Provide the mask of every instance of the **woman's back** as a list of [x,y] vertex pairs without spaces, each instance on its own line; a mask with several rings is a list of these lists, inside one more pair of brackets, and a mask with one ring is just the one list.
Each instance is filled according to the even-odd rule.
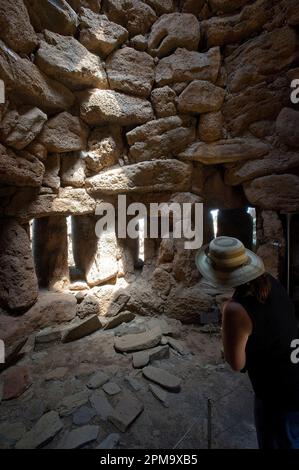
[[252,335],[248,339],[246,350],[246,367],[255,392],[258,397],[282,409],[286,408],[299,410],[299,365],[291,362],[291,342],[298,337],[298,326],[293,305],[286,292],[279,282],[268,274],[271,284],[270,294],[264,303],[258,301],[256,297],[251,295],[241,295],[237,289],[234,300],[243,306],[251,318],[253,325]]

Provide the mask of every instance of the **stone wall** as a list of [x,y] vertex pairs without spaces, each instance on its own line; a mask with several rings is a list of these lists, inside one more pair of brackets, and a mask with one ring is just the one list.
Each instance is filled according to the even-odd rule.
[[[128,194],[129,200],[164,202],[183,196],[184,200],[203,201],[206,206],[205,242],[211,238],[211,221],[208,216],[208,208],[241,209],[250,205],[259,209],[259,252],[268,261],[273,249],[273,240],[283,236],[278,211],[299,210],[299,141],[298,137],[299,111],[290,101],[290,81],[299,77],[298,48],[299,9],[296,0],[54,0],[0,0],[0,77],[6,85],[6,103],[0,106],[0,200],[1,230],[12,242],[1,242],[0,265],[0,307],[13,312],[29,309],[37,299],[37,278],[34,270],[26,227],[30,220],[36,219],[37,245],[37,274],[51,287],[67,289],[69,281],[66,266],[66,225],[63,217],[74,215],[75,257],[85,277],[84,282],[72,287],[89,289],[105,302],[122,287],[130,295],[129,307],[147,313],[163,312],[184,320],[195,321],[199,312],[212,310],[215,298],[199,282],[198,274],[194,271],[194,252],[185,252],[181,243],[147,242],[145,263],[142,270],[136,261],[136,244],[120,240],[112,233],[96,246],[93,230],[96,203],[100,200],[115,202],[117,194]],[[268,268],[278,273],[280,265],[274,263]],[[274,258],[283,256],[275,249]]]

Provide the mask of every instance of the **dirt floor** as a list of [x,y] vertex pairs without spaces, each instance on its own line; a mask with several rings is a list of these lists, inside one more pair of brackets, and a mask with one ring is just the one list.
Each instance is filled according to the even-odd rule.
[[[65,344],[57,342],[37,346],[19,362],[18,366],[28,366],[33,383],[22,396],[16,399],[0,402],[0,448],[14,447],[36,424],[41,417],[52,410],[61,410],[61,402],[81,392],[86,392],[87,398],[80,403],[75,404],[66,416],[60,415],[63,426],[48,443],[41,446],[52,449],[64,447],[71,430],[78,428],[78,416],[83,418],[84,425],[97,425],[97,439],[87,443],[71,444],[75,447],[96,448],[111,434],[117,434],[115,449],[204,449],[208,447],[207,422],[208,398],[212,402],[212,435],[211,444],[212,448],[243,448],[257,448],[252,410],[253,396],[247,375],[232,372],[222,359],[219,331],[215,327],[185,326],[179,325],[176,335],[180,352],[170,347],[169,357],[154,361],[151,365],[165,370],[181,379],[181,389],[179,393],[167,392],[166,404],[161,403],[149,389],[150,382],[142,375],[142,369],[134,369],[132,365],[132,354],[122,354],[115,352],[114,339],[116,335],[141,332],[150,328],[150,318],[137,317],[131,323],[121,325],[109,331],[100,330],[77,341]],[[93,408],[94,403],[93,396],[102,393],[113,408],[117,407],[117,403],[128,394],[138,399],[145,408],[126,432],[122,432],[111,422]],[[113,383],[118,385],[121,390],[111,397],[99,389],[91,389],[86,386],[94,374],[100,371],[105,373]]]

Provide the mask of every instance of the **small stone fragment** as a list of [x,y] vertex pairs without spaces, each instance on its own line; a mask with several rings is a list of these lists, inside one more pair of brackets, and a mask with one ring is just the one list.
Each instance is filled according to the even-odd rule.
[[170,391],[175,392],[179,392],[181,388],[181,379],[173,375],[166,371],[166,370],[151,366],[147,366],[142,371],[144,376],[148,379],[156,383],[162,387]]

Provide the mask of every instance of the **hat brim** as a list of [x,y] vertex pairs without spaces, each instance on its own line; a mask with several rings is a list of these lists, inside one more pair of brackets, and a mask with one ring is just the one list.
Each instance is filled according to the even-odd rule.
[[231,288],[239,286],[255,279],[265,273],[265,267],[262,259],[250,250],[246,249],[246,254],[248,258],[248,262],[244,265],[229,271],[222,271],[218,269],[216,270],[211,259],[209,258],[208,253],[209,244],[202,247],[197,253],[195,259],[196,265],[203,277],[217,287],[229,287]]

